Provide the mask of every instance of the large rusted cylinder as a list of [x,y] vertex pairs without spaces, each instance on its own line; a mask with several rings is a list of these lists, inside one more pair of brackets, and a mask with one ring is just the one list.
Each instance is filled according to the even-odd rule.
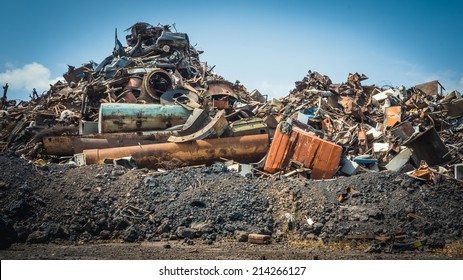
[[100,133],[125,132],[145,131],[154,130],[162,130],[174,126],[184,124],[192,112],[187,110],[181,106],[177,105],[141,104],[117,103],[103,103],[100,107],[98,128]]
[[267,152],[269,145],[269,140],[268,135],[255,135],[247,136],[200,140],[183,143],[167,143],[143,145],[119,148],[101,149],[84,150],[87,164],[103,164],[105,159],[113,159],[130,156],[136,161],[138,167],[156,168],[162,166],[163,162],[175,159],[190,164],[210,163],[221,158],[231,159],[243,163],[254,162],[260,160]]

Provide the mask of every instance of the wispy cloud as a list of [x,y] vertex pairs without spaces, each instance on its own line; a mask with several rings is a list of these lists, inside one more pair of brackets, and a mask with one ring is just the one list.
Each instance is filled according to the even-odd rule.
[[397,60],[392,67],[397,76],[396,81],[403,85],[410,86],[434,80],[439,80],[443,84],[446,89],[447,93],[452,91],[456,89],[461,90],[463,86],[463,79],[462,74],[452,70],[439,69],[435,71],[431,71],[427,70],[422,66],[415,64],[402,60]]
[[0,83],[4,84],[5,83],[9,83],[9,92],[13,94],[8,96],[14,95],[13,99],[19,98],[20,99],[27,99],[27,92],[31,92],[33,88],[36,88],[37,92],[42,92],[48,89],[50,84],[53,84],[61,78],[51,78],[51,73],[49,69],[43,65],[39,63],[33,62],[34,63],[27,64],[21,67],[17,68],[10,64],[6,65],[8,66],[6,71],[0,74]]

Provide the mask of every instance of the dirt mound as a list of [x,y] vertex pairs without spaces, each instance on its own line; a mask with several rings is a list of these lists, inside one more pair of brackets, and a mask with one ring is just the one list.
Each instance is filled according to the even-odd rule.
[[77,167],[57,164],[35,165],[14,157],[0,156],[2,179],[0,183],[0,231],[3,249],[15,242],[41,243],[70,241],[83,242],[92,242],[100,240],[122,240],[126,242],[182,239],[186,242],[201,242],[209,244],[220,238],[234,238],[245,242],[247,233],[270,234],[274,242],[292,240],[320,239],[324,241],[353,240],[370,240],[373,244],[371,251],[413,249],[425,245],[429,247],[443,247],[446,242],[461,239],[463,207],[461,203],[463,196],[462,188],[454,182],[443,179],[432,185],[412,179],[405,175],[390,172],[370,173],[335,180],[317,181],[290,179],[268,179],[243,177],[219,164],[201,168],[186,168],[157,173],[146,170],[129,170],[123,167],[109,165]]

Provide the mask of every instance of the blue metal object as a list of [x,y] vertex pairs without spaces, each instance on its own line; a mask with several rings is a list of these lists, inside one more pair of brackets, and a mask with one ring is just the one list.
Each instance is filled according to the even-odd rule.
[[314,113],[315,115],[316,109],[317,108],[309,108],[307,109],[303,109],[298,112],[297,120],[305,124],[308,124],[308,120],[311,119],[315,118]]
[[377,159],[367,158],[366,158],[357,157],[353,159],[354,162],[362,164],[370,164],[378,162],[378,160]]

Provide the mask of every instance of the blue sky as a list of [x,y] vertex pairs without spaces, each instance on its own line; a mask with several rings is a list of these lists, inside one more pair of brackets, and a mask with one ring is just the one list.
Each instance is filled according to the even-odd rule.
[[303,78],[309,69],[328,75],[335,82],[344,82],[349,72],[363,73],[370,77],[363,84],[389,85],[409,87],[419,83],[437,79],[444,85],[447,93],[455,89],[463,93],[463,1],[311,1],[180,1],[28,1],[17,0],[1,2],[0,31],[0,84],[10,83],[9,99],[26,99],[34,86],[40,92],[45,90],[67,70],[67,64],[78,66],[90,60],[98,62],[111,53],[114,43],[114,28],[118,29],[119,37],[125,46],[125,29],[139,21],[155,24],[176,24],[177,31],[188,33],[192,44],[196,44],[196,48],[204,51],[201,60],[215,66],[215,72],[231,81],[240,80],[250,91],[255,88],[272,97],[284,97],[294,86],[294,82]]

